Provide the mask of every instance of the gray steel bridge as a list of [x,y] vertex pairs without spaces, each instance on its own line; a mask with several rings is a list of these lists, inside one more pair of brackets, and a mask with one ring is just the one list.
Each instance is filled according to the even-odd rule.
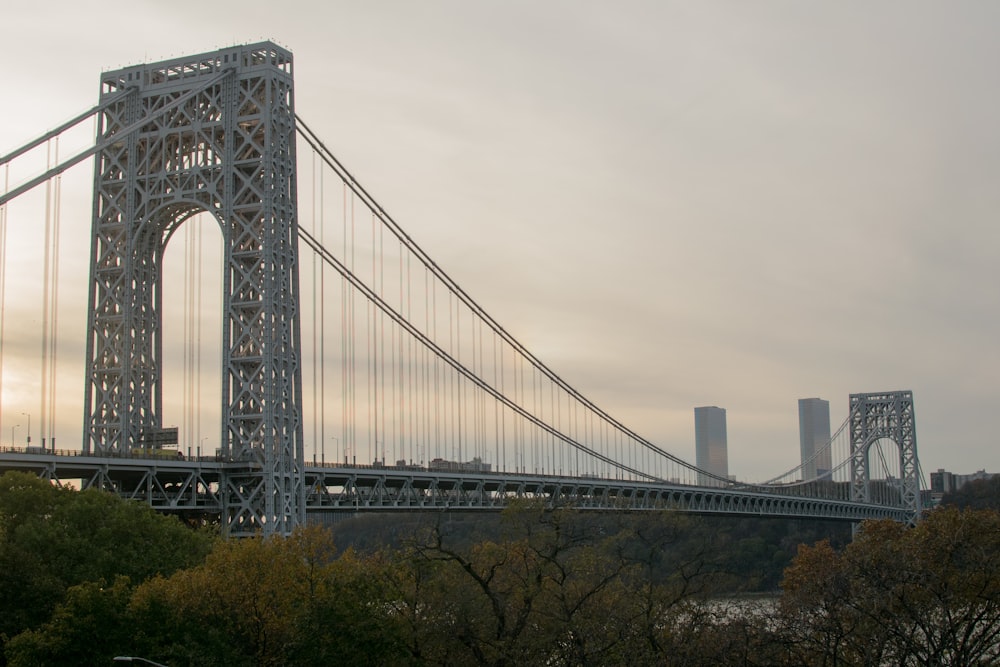
[[[702,514],[828,519],[855,522],[886,517],[905,522],[913,520],[912,510],[898,503],[882,504],[852,498],[850,485],[830,481],[805,484],[751,486],[733,483],[721,488],[661,482],[480,471],[449,471],[400,466],[326,464],[305,466],[306,510],[308,515],[362,511],[501,510],[510,500],[532,499],[550,506],[594,510],[669,510]],[[138,456],[123,458],[68,452],[28,452],[22,449],[6,448],[0,452],[0,470],[20,470],[59,482],[80,482],[83,487],[105,488],[164,512],[183,514],[195,520],[220,516],[227,505],[228,480],[259,474],[255,466],[207,458],[196,460],[167,460]]]
[[[764,484],[745,484],[698,469],[629,429],[566,383],[499,325],[424,252],[353,177],[295,112],[291,52],[268,42],[104,73],[97,106],[2,158],[5,166],[90,117],[98,119],[95,144],[0,196],[0,212],[7,202],[94,156],[94,185],[83,438],[80,451],[51,451],[44,446],[0,451],[0,470],[25,470],[52,480],[104,488],[164,511],[219,517],[227,535],[288,533],[312,514],[328,512],[499,509],[513,499],[534,498],[553,505],[606,510],[666,509],[697,513],[862,520],[883,517],[912,522],[920,515],[920,492],[912,393],[905,391],[854,394],[842,431],[850,444],[821,479],[804,478],[799,467]],[[163,260],[167,243],[184,222],[205,213],[217,222],[223,237],[222,418],[212,457],[184,455],[174,430],[164,426]],[[320,329],[320,361],[312,370],[313,392],[324,392],[328,379],[339,405],[303,395],[301,248],[335,279],[328,292],[314,286],[312,300],[330,308],[313,317],[313,339]],[[342,229],[327,234],[322,211],[313,213],[310,230],[300,224],[297,140],[307,144],[321,168],[319,200],[323,201],[323,172],[340,184]],[[335,424],[345,463],[308,465],[304,446],[327,440],[326,419]],[[895,472],[873,480],[869,451],[881,441],[892,441],[899,455]],[[315,405],[307,439],[303,405],[310,397]],[[347,465],[347,451],[362,455],[371,465]],[[325,353],[327,320],[336,333]],[[389,448],[397,465],[386,465]]]

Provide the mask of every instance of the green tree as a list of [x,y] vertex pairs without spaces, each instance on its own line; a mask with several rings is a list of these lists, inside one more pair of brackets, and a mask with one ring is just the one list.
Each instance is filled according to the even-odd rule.
[[64,601],[58,604],[50,619],[38,629],[24,631],[9,641],[5,649],[10,667],[41,667],[47,665],[85,665],[110,664],[114,656],[127,652],[133,632],[127,613],[127,607],[132,588],[127,578],[120,577],[110,586],[90,581],[67,589]]
[[140,651],[162,656],[165,662],[190,665],[308,665],[329,663],[372,665],[395,663],[400,644],[393,633],[397,623],[389,613],[390,605],[381,595],[380,563],[374,558],[362,560],[349,551],[337,558],[328,532],[316,526],[297,530],[291,537],[256,538],[219,542],[202,565],[146,582],[135,591],[130,607]]
[[47,621],[70,587],[86,583],[114,582],[119,576],[138,583],[158,573],[168,573],[201,562],[215,538],[205,532],[192,531],[174,518],[162,516],[140,503],[125,501],[111,494],[96,490],[76,491],[24,473],[9,472],[0,477],[0,635],[12,637]]

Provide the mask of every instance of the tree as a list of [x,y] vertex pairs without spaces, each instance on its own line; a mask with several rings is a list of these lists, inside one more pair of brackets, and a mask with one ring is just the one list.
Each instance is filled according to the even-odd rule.
[[296,530],[288,539],[278,536],[219,542],[202,565],[146,582],[135,591],[130,607],[137,636],[137,650],[164,657],[164,661],[192,665],[269,665],[338,663],[364,665],[395,663],[400,644],[395,635],[396,622],[389,613],[389,605],[380,592],[379,562],[374,558],[362,561],[349,551],[337,558],[328,531],[312,526]]
[[123,648],[129,645],[133,629],[127,614],[127,605],[132,588],[127,578],[120,577],[107,587],[101,583],[87,582],[67,589],[64,601],[57,605],[51,618],[38,629],[25,631],[10,640],[5,649],[11,667],[40,667],[46,665],[80,665],[109,664],[115,655],[121,654]]
[[691,536],[693,523],[677,514],[599,515],[559,509],[553,510],[534,503],[516,503],[503,512],[502,532],[466,547],[463,534],[453,538],[444,522],[430,526],[394,557],[390,580],[396,615],[406,632],[406,645],[413,662],[446,665],[551,665],[660,664],[687,636],[684,629],[697,627],[695,598],[709,592],[708,584],[718,570],[710,564],[708,543]]
[[988,478],[971,480],[955,490],[944,495],[941,501],[942,505],[953,505],[961,509],[990,509],[1000,511],[1000,475],[993,475]]
[[27,629],[38,627],[47,620],[71,587],[86,583],[109,586],[120,576],[137,583],[158,573],[171,573],[181,568],[201,562],[215,538],[205,532],[193,531],[173,518],[160,515],[142,504],[123,500],[111,494],[96,490],[79,491],[56,485],[29,474],[9,472],[0,477],[0,634],[10,638]]
[[826,543],[801,548],[783,583],[782,616],[790,637],[804,649],[804,664],[879,664],[960,665],[995,664],[1000,658],[1000,514],[991,510],[961,511],[953,507],[933,510],[913,529],[889,521],[867,522],[853,543],[837,554]]

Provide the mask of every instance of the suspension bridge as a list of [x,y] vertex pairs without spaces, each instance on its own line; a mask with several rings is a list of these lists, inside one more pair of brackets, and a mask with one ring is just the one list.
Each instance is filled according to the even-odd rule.
[[[44,293],[42,302],[40,439],[21,448],[14,443],[0,451],[0,470],[24,470],[58,481],[105,489],[163,510],[197,518],[218,517],[226,535],[285,534],[317,514],[379,510],[500,509],[513,499],[532,498],[554,505],[607,510],[669,509],[688,512],[858,521],[885,517],[913,523],[920,514],[920,484],[912,393],[896,391],[851,394],[849,415],[817,457],[833,462],[831,471],[806,462],[768,480],[748,483],[700,470],[629,428],[573,388],[500,325],[438,265],[370,195],[295,111],[292,54],[266,42],[103,73],[98,104],[0,158],[5,180],[0,202],[0,258],[8,257],[7,203],[44,187]],[[67,169],[94,160],[81,443],[68,451],[56,446],[55,390],[58,343],[60,178]],[[202,303],[205,283],[221,294],[217,308],[220,376],[203,391],[203,324],[215,302]],[[204,219],[215,230],[221,266],[216,283],[203,277],[205,242],[191,228]],[[60,139],[91,121],[96,129],[84,148],[61,159]],[[12,187],[11,168],[42,151],[45,165]],[[171,274],[167,247],[180,246],[185,271]],[[184,298],[182,314],[163,295],[179,288]],[[0,296],[10,292],[5,259],[0,259]],[[202,437],[203,413],[215,416],[211,435]],[[183,392],[167,391],[165,379],[178,377]],[[182,363],[166,361],[179,345]],[[5,339],[0,307],[0,347]]]

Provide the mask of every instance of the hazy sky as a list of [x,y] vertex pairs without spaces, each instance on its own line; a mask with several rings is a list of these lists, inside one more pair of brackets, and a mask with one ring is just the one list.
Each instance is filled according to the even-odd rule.
[[[1000,444],[992,418],[1000,403],[1000,92],[998,84],[1000,2],[974,2],[442,1],[408,2],[131,2],[121,6],[78,0],[7,4],[0,20],[1,153],[96,103],[100,71],[270,38],[295,53],[296,109],[376,198],[423,248],[510,332],[577,389],[639,433],[693,461],[695,405],[717,405],[728,409],[729,472],[752,479],[794,466],[798,458],[797,398],[817,396],[830,400],[833,425],[845,419],[850,392],[913,389],[922,469],[1000,470]],[[65,179],[63,278],[84,282],[90,215],[88,167]],[[38,342],[11,320],[4,379],[4,428],[38,402],[30,370],[17,370],[17,354],[37,354]],[[25,250],[8,259],[8,291],[26,292],[38,279],[37,258]],[[41,232],[24,205],[10,212],[11,245]],[[60,343],[63,359],[79,353],[85,332],[71,323]],[[60,410],[73,438],[78,437],[82,408]],[[82,376],[59,384],[81,405]]]

